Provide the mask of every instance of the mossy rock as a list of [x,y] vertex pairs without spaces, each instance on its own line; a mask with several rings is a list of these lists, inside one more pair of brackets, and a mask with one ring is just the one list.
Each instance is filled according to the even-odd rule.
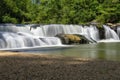
[[80,38],[79,36],[72,34],[66,34],[65,37],[69,39],[70,43],[79,43],[81,39]]
[[59,34],[55,36],[58,37],[61,39],[61,40],[63,44],[79,44],[81,40],[80,36],[78,36],[74,34]]

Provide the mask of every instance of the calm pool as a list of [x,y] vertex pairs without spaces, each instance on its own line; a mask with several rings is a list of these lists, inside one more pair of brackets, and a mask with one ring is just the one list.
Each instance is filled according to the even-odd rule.
[[35,52],[37,53],[52,54],[54,55],[55,54],[66,56],[71,56],[85,58],[100,59],[115,60],[119,60],[120,62],[120,42],[115,42],[111,43],[104,43],[90,44],[82,44],[75,47],[70,48],[66,49],[53,50],[43,51]]

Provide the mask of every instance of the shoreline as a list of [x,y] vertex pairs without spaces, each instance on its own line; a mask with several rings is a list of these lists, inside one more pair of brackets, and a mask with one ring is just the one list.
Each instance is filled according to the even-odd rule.
[[85,59],[77,57],[69,57],[57,55],[39,54],[28,54],[16,52],[0,52],[0,80],[37,80],[119,80],[120,78],[120,70],[119,65],[120,67],[120,61],[115,61],[101,60],[89,59]]

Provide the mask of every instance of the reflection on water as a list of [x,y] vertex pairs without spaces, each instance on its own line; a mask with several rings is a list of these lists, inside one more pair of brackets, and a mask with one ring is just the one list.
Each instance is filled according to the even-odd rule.
[[100,43],[96,44],[86,44],[80,45],[76,47],[67,49],[56,50],[52,51],[44,51],[41,53],[48,53],[51,54],[49,53],[56,54],[67,56],[72,56],[84,58],[100,59],[115,60],[120,60],[120,52],[119,51],[120,47],[120,43]]

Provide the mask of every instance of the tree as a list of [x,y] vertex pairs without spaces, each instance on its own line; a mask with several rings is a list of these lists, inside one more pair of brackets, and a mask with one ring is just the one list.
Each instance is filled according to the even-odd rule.
[[1,12],[0,16],[2,16],[0,19],[1,22],[5,22],[18,23],[22,23],[22,21],[30,21],[31,19],[32,13],[31,15],[32,8],[31,3],[32,5],[31,1],[27,0],[0,0],[0,8]]
[[4,23],[8,22],[6,23],[33,23],[50,24],[78,24],[87,23],[93,21],[95,21],[101,23],[111,22],[112,23],[120,22],[120,1],[118,0],[0,0],[0,22]]

